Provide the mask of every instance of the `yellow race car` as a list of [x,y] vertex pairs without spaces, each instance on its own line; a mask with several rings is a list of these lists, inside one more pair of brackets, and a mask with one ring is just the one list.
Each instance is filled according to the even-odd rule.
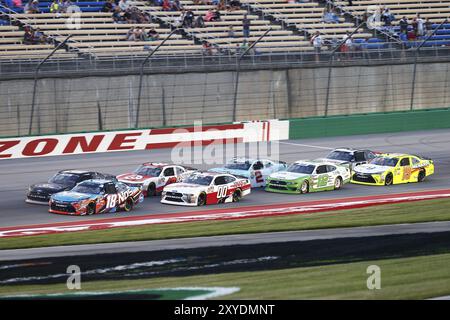
[[351,179],[351,183],[369,185],[388,185],[415,182],[421,182],[428,176],[434,173],[434,164],[432,160],[413,155],[403,154],[379,154],[376,158],[372,159],[369,163],[356,166],[353,171]]

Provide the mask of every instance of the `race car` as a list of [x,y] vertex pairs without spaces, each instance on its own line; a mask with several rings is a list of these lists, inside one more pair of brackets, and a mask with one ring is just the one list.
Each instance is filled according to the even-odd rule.
[[287,169],[287,163],[279,161],[274,161],[267,159],[234,158],[222,167],[210,169],[208,171],[216,172],[221,173],[228,173],[233,175],[245,177],[251,181],[252,187],[262,187],[266,185],[266,178],[271,174],[283,170]]
[[131,211],[134,206],[144,200],[142,192],[139,187],[130,187],[120,182],[114,180],[98,179],[82,181],[69,191],[60,192],[52,195],[49,201],[49,212],[58,214],[73,215],[90,215],[109,212],[115,212],[120,210]]
[[29,186],[25,201],[29,203],[47,205],[51,195],[66,190],[72,189],[77,183],[91,179],[115,179],[114,176],[97,172],[80,170],[62,170],[57,173],[45,183],[40,183]]
[[320,158],[315,160],[322,161],[327,161],[336,164],[348,166],[351,171],[354,167],[361,164],[365,164],[377,156],[376,152],[369,150],[362,149],[342,148],[337,148],[332,151],[324,158]]
[[289,193],[299,194],[311,192],[340,189],[342,186],[350,181],[350,171],[348,167],[334,164],[330,162],[313,160],[314,161],[302,160],[294,163],[289,166],[286,171],[281,171],[270,175],[267,180],[267,185],[265,190],[270,192]]
[[399,184],[413,182],[421,182],[428,176],[434,173],[434,164],[432,160],[413,155],[403,154],[382,154],[366,164],[355,167],[351,182],[356,184],[373,185],[386,185]]
[[165,187],[162,193],[161,203],[188,206],[200,206],[208,204],[212,204],[234,202],[238,202],[243,197],[251,193],[251,184],[249,180],[245,178],[239,178],[229,174],[225,174],[210,172],[198,172],[190,175],[180,183],[171,184]]
[[129,186],[138,187],[142,189],[144,196],[153,196],[161,192],[166,185],[180,181],[191,173],[197,171],[197,169],[178,165],[163,163],[154,163],[151,162],[140,165],[133,173],[127,173],[117,176],[118,181],[125,183]]

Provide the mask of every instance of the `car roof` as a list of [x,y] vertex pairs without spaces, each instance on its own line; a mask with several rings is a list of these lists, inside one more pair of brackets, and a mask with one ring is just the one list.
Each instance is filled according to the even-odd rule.
[[92,173],[92,171],[80,170],[66,169],[68,170],[62,170],[57,173],[62,173],[71,174],[80,175]]
[[324,161],[319,159],[315,160],[299,160],[294,162],[294,163],[299,164],[316,165],[331,165],[335,166],[335,164],[328,161]]
[[411,155],[399,153],[384,153],[379,155],[379,156],[383,157],[398,158],[407,156],[407,157]]
[[163,163],[149,162],[145,162],[147,163],[143,163],[142,165],[148,167],[162,168],[169,165],[173,165],[169,163]]
[[80,183],[85,183],[87,182],[97,184],[102,184],[102,185],[106,183],[112,183],[116,182],[111,179],[88,179],[90,180],[86,180]]
[[240,162],[251,163],[257,160],[257,159],[250,158],[244,157],[237,157],[239,158],[234,158],[229,160],[230,162],[232,161],[236,162]]

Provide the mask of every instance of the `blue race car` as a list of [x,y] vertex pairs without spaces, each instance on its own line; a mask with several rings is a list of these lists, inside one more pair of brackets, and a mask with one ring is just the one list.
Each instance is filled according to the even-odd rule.
[[280,161],[275,161],[267,159],[234,158],[222,167],[210,169],[208,171],[216,172],[221,173],[226,173],[238,176],[244,177],[250,180],[252,187],[264,187],[266,184],[266,178],[271,174],[279,171],[283,171],[287,169],[287,163]]
[[137,187],[130,187],[123,183],[114,180],[94,179],[81,182],[69,191],[65,191],[57,193],[51,196],[49,203],[50,208],[49,212],[58,214],[73,215],[91,215],[99,213],[114,212],[121,210],[127,211],[131,211],[136,204],[141,203],[144,199],[141,188]]

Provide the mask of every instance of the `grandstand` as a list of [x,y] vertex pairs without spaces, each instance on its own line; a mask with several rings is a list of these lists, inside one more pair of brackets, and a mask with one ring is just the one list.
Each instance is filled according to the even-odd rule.
[[[205,21],[204,27],[193,26],[180,28],[156,53],[160,55],[184,55],[205,53],[202,43],[207,42],[222,52],[232,52],[246,42],[252,43],[267,31],[266,36],[255,46],[256,52],[261,54],[281,52],[299,53],[313,50],[310,37],[318,31],[327,43],[335,45],[349,33],[354,31],[369,7],[375,5],[389,8],[396,18],[392,24],[391,34],[398,35],[399,31],[398,23],[401,16],[411,19],[418,14],[434,23],[433,28],[450,15],[449,1],[431,0],[354,0],[352,6],[348,6],[348,1],[313,1],[298,3],[285,0],[240,0],[240,7],[235,10],[220,10],[220,21]],[[79,27],[75,28],[68,27],[69,13],[49,13],[51,2],[43,1],[39,3],[40,13],[23,13],[23,9],[14,7],[2,0],[0,8],[3,18],[0,22],[0,59],[41,59],[51,52],[56,44],[69,35],[73,35],[67,46],[56,53],[54,57],[86,57],[133,56],[146,55],[154,49],[173,29],[178,27],[180,11],[164,11],[162,7],[146,0],[129,0],[130,4],[149,16],[151,22],[141,23],[116,23],[111,12],[102,12],[104,1],[80,1],[72,3],[81,9]],[[380,38],[368,28],[361,28],[353,35],[354,43],[361,43],[367,40],[367,49],[387,49],[385,38]],[[200,1],[180,0],[184,10],[192,10],[195,16],[205,16],[209,10],[215,10],[217,6]],[[159,35],[159,39],[151,41],[130,41],[127,36],[130,30],[137,27],[143,28],[147,31],[153,27]],[[450,46],[450,24],[445,24],[436,33],[428,44],[430,46]],[[25,30],[26,25],[43,33],[48,41],[31,45],[24,42]],[[249,38],[244,38],[242,21],[245,15],[251,22]],[[335,10],[336,20],[324,22],[324,15],[330,8]],[[414,46],[416,42],[406,41],[406,47]]]

